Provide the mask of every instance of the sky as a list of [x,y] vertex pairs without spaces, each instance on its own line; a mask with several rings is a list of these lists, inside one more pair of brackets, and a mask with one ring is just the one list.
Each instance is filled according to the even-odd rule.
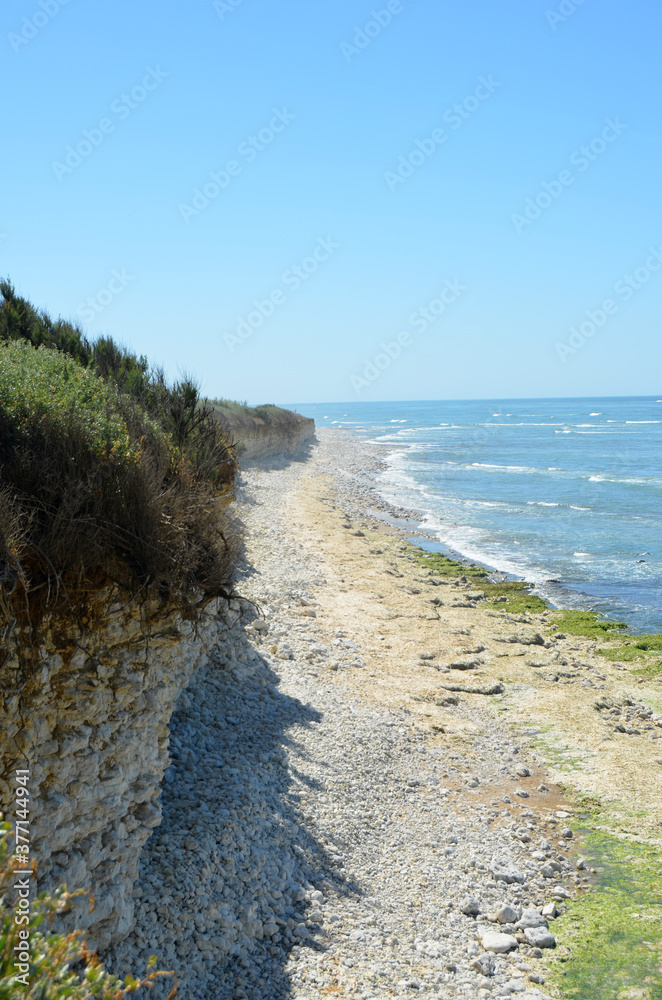
[[471,0],[337,0],[313,3],[308,0],[158,0],[4,0],[0,14],[0,78],[3,94],[3,154],[0,160],[0,272],[39,307],[80,323],[90,338],[106,333],[164,367],[172,378],[191,373],[208,396],[274,402],[650,395],[661,390],[662,212],[659,184],[662,151],[659,55],[662,9],[648,0]]

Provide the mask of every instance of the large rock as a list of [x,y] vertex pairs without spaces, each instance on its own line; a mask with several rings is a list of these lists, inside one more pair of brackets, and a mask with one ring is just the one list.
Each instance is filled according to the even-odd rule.
[[517,912],[508,904],[503,903],[495,908],[494,915],[499,924],[515,923],[518,918]]
[[530,908],[525,910],[517,923],[518,929],[534,928],[539,927],[547,927],[548,925],[547,919],[539,913],[536,909]]
[[496,881],[500,880],[509,883],[516,883],[523,884],[526,880],[525,876],[515,865],[510,859],[499,858],[495,858],[490,865],[489,869]]
[[524,934],[528,942],[533,947],[542,948],[555,948],[557,943],[554,935],[544,926],[528,927],[524,929]]
[[505,643],[529,645],[545,645],[545,639],[537,632],[521,632],[497,639],[496,641]]
[[477,956],[471,960],[471,967],[480,974],[486,977],[491,977],[495,975],[496,969],[496,963],[492,953],[486,953]]
[[471,916],[475,916],[481,912],[479,902],[474,897],[466,896],[461,900],[459,907],[460,911],[466,915]]
[[502,954],[518,947],[518,942],[516,938],[511,935],[493,931],[489,931],[482,935],[481,942],[483,949],[488,952],[492,952],[498,954]]

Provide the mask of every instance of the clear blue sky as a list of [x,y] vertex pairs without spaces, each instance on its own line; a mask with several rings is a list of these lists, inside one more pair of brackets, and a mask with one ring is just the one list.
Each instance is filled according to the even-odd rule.
[[[108,333],[166,367],[172,376],[185,369],[200,378],[205,392],[259,402],[647,394],[660,392],[662,273],[650,247],[662,253],[660,43],[662,11],[649,0],[585,0],[574,9],[569,0],[477,0],[449,4],[434,0],[382,3],[243,0],[171,2],[112,0],[4,0],[0,19],[3,133],[0,192],[0,274],[10,276],[20,292],[56,314],[80,319],[91,336]],[[274,293],[269,316],[243,341],[236,326]],[[446,288],[447,310],[424,330],[420,312]],[[399,357],[379,359],[383,370],[367,367],[398,334],[408,334]],[[586,310],[593,312],[594,334],[569,352],[571,329],[588,321]],[[208,185],[209,203],[193,194]]]

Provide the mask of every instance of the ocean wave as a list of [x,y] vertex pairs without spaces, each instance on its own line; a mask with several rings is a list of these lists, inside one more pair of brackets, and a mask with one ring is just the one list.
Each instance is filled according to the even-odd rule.
[[520,466],[505,466],[497,464],[475,462],[471,463],[461,463],[468,468],[484,468],[495,469],[503,471],[512,471],[532,473],[542,472],[543,470],[534,467]]
[[514,422],[506,424],[501,423],[483,422],[477,425],[470,425],[472,426],[495,427],[503,428],[520,427],[545,427],[562,426],[562,422],[557,421],[553,422],[544,421],[542,422]]

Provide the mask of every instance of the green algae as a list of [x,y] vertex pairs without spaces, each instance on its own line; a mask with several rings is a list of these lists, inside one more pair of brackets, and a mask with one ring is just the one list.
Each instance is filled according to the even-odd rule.
[[618,634],[618,630],[624,630],[628,627],[626,623],[607,620],[603,616],[596,612],[572,610],[562,610],[554,615],[556,630],[572,635],[603,639],[608,638],[614,633]]
[[554,726],[550,725],[538,726],[535,734],[522,730],[522,734],[527,740],[530,746],[535,749],[541,760],[548,766],[558,771],[566,772],[579,770],[586,761],[587,755],[567,746],[551,742],[545,737],[556,732]]
[[457,561],[439,553],[427,553],[413,545],[409,550],[418,564],[428,569],[433,574],[453,579],[466,578],[467,582],[474,582],[487,597],[486,604],[490,602],[497,604],[500,609],[512,613],[539,613],[547,611],[550,606],[543,599],[532,593],[533,585],[522,581],[512,581],[494,582],[489,579],[490,573],[482,567]]
[[[662,1000],[662,865],[659,852],[653,846],[620,839],[609,831],[592,826],[581,830],[588,865],[595,869],[595,884],[583,897],[570,904],[565,915],[557,919],[553,928],[561,947],[559,954],[550,960],[552,981],[558,986],[564,998],[576,1000]],[[593,813],[594,820],[601,814]]]
[[635,636],[629,641],[617,647],[609,647],[598,649],[597,654],[613,662],[630,663],[636,664],[632,671],[641,676],[653,678],[662,675],[662,660],[657,656],[662,650],[662,634],[648,634],[650,635]]

